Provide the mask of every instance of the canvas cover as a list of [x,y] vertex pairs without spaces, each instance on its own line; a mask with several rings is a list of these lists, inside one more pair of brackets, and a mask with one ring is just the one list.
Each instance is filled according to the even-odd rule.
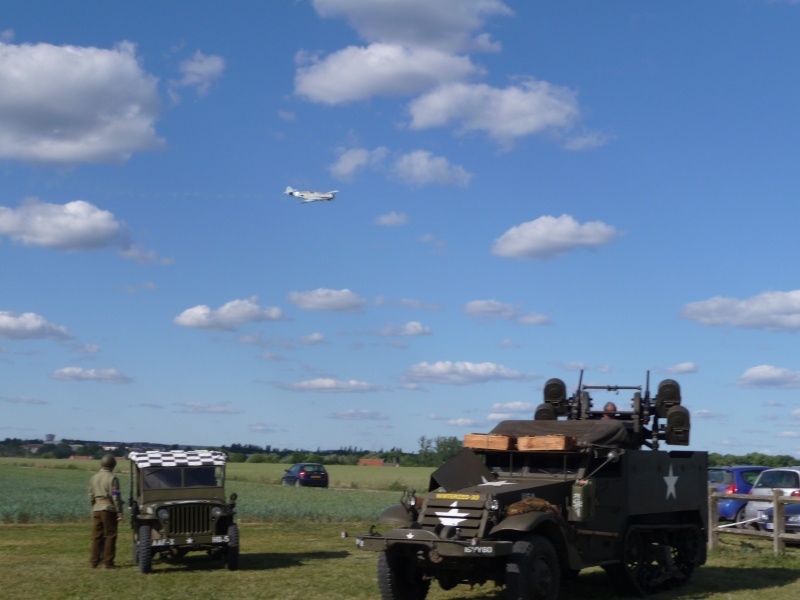
[[140,468],[155,467],[186,467],[219,466],[225,465],[227,458],[223,452],[212,450],[196,450],[192,451],[162,451],[130,452],[128,458]]

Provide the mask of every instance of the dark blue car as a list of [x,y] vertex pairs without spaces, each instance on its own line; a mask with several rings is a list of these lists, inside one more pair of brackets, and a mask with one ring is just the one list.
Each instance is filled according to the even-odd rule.
[[[784,508],[785,518],[785,533],[800,533],[800,504],[785,504]],[[764,510],[757,522],[760,529],[770,531],[774,531],[774,509],[771,507]]]
[[322,487],[327,488],[329,484],[328,474],[325,468],[322,464],[314,463],[297,463],[285,471],[281,481],[283,485]]
[[[708,468],[708,478],[709,486],[716,487],[717,493],[730,494],[747,494],[760,473],[770,467],[763,466],[723,466]],[[729,500],[719,499],[718,504],[719,518],[737,523],[744,521],[744,508],[748,501],[731,499]]]

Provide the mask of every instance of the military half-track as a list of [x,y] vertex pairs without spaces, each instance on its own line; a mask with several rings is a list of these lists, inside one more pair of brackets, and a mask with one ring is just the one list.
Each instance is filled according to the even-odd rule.
[[131,473],[130,490],[131,526],[133,530],[133,558],[141,573],[150,573],[154,555],[179,558],[191,551],[206,551],[209,555],[222,558],[228,570],[237,570],[239,561],[239,528],[234,522],[236,498],[235,492],[226,500],[224,485],[226,458],[224,453],[212,450],[130,452]]
[[[707,519],[707,452],[658,450],[661,443],[684,446],[689,444],[690,416],[682,404],[679,384],[670,378],[661,382],[654,398],[640,386],[584,386],[582,379],[575,394],[568,398],[565,383],[553,378],[544,385],[544,402],[536,408],[534,419],[501,421],[490,433],[465,435],[465,449],[432,474],[427,494],[406,491],[400,504],[386,509],[368,534],[357,536],[357,547],[378,553],[378,583],[383,600],[424,600],[434,579],[445,590],[460,584],[482,584],[493,581],[506,587],[506,597],[514,600],[553,599],[559,597],[561,578],[575,576],[584,568],[601,566],[624,595],[642,596],[686,584],[696,567],[705,563]],[[628,410],[595,410],[589,390],[634,390]]]

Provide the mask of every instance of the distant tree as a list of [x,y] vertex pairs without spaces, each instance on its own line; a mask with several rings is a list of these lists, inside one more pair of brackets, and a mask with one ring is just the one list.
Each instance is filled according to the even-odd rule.
[[267,456],[261,453],[255,453],[250,455],[247,459],[246,463],[267,463]]
[[241,463],[245,462],[246,458],[245,454],[232,452],[227,454],[227,458],[228,462],[235,463]]

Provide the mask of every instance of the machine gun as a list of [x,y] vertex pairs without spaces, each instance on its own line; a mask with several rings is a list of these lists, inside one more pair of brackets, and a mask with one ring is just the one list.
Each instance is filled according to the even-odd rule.
[[[581,370],[577,390],[572,396],[568,396],[566,384],[560,379],[554,378],[547,381],[543,390],[544,402],[535,409],[534,420],[555,420],[562,416],[569,420],[586,420],[608,418],[622,421],[638,446],[644,445],[654,450],[658,449],[660,440],[671,445],[689,445],[690,417],[688,409],[681,405],[681,396],[680,385],[674,379],[665,379],[659,383],[655,397],[651,399],[650,386],[650,372],[647,373],[644,395],[642,395],[642,386],[590,385],[583,383],[583,372]],[[616,410],[612,412],[604,410],[594,410],[593,403],[589,390],[601,390],[619,393],[620,390],[634,390],[630,405],[630,410]]]

